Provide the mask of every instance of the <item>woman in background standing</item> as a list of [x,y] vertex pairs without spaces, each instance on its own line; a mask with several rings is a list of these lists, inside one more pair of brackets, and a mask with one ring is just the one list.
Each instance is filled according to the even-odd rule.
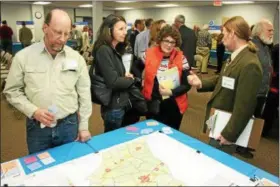
[[217,70],[216,72],[217,74],[220,73],[222,67],[225,50],[225,47],[222,41],[223,37],[224,36],[222,32],[223,28],[221,25],[221,33],[218,35],[217,40],[216,50],[217,60]]

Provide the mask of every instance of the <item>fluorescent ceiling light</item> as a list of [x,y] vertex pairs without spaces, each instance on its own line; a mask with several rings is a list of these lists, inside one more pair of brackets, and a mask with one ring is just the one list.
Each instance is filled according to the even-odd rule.
[[32,4],[40,5],[44,5],[51,4],[51,2],[43,1],[37,1],[39,2],[35,2]]
[[127,10],[132,9],[134,8],[126,7],[117,7],[119,8],[115,8],[115,10]]
[[154,6],[159,7],[176,7],[180,5],[175,4],[159,4]]
[[79,5],[79,7],[84,8],[88,8],[92,7],[92,4],[81,4],[83,5]]
[[223,1],[222,4],[246,4],[255,3],[253,1]]
[[136,1],[117,1],[115,2],[122,3],[131,3]]

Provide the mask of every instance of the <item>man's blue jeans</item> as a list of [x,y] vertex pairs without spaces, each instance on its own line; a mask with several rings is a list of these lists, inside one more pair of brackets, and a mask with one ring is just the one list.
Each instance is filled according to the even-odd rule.
[[45,127],[46,128],[41,128],[40,126],[40,122],[34,119],[31,119],[27,118],[26,128],[27,134],[27,142],[29,153],[30,154],[45,150],[49,148],[55,147],[64,144],[74,141],[77,137],[78,133],[78,118],[77,113],[75,113],[68,116],[63,119],[57,121],[57,125],[53,128]]
[[105,109],[101,107],[101,114],[104,121],[104,131],[107,132],[115,130],[122,127],[122,123],[125,112],[125,110],[123,109]]

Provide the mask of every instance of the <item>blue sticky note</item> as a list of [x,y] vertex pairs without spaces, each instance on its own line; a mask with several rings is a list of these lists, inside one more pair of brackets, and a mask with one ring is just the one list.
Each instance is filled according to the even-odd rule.
[[32,171],[33,171],[40,168],[41,167],[43,166],[38,162],[35,162],[29,165],[27,165],[28,168]]
[[149,134],[153,132],[153,129],[151,128],[145,128],[147,129],[142,129],[141,132],[141,134]]

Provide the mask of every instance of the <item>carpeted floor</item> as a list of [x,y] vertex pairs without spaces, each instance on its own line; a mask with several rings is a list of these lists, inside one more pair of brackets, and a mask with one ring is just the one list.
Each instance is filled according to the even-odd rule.
[[[20,157],[27,155],[26,138],[25,117],[21,115],[20,119],[17,119],[18,113],[14,113],[12,108],[2,96],[1,99],[1,162],[3,162]],[[200,135],[200,131],[204,120],[204,116],[205,108],[207,102],[211,95],[211,93],[197,93],[195,89],[191,89],[189,93],[189,108],[185,114],[182,122],[180,131],[193,137],[206,141]],[[258,149],[255,154],[254,159],[244,159],[238,156],[237,157],[256,166],[269,172],[275,175],[279,176],[279,141],[271,139],[262,138]],[[103,123],[100,114],[100,109],[98,105],[93,105],[93,114],[90,119],[90,130],[93,136],[102,133],[103,133]],[[211,76],[214,71],[210,71],[209,75],[202,75],[205,76]]]

